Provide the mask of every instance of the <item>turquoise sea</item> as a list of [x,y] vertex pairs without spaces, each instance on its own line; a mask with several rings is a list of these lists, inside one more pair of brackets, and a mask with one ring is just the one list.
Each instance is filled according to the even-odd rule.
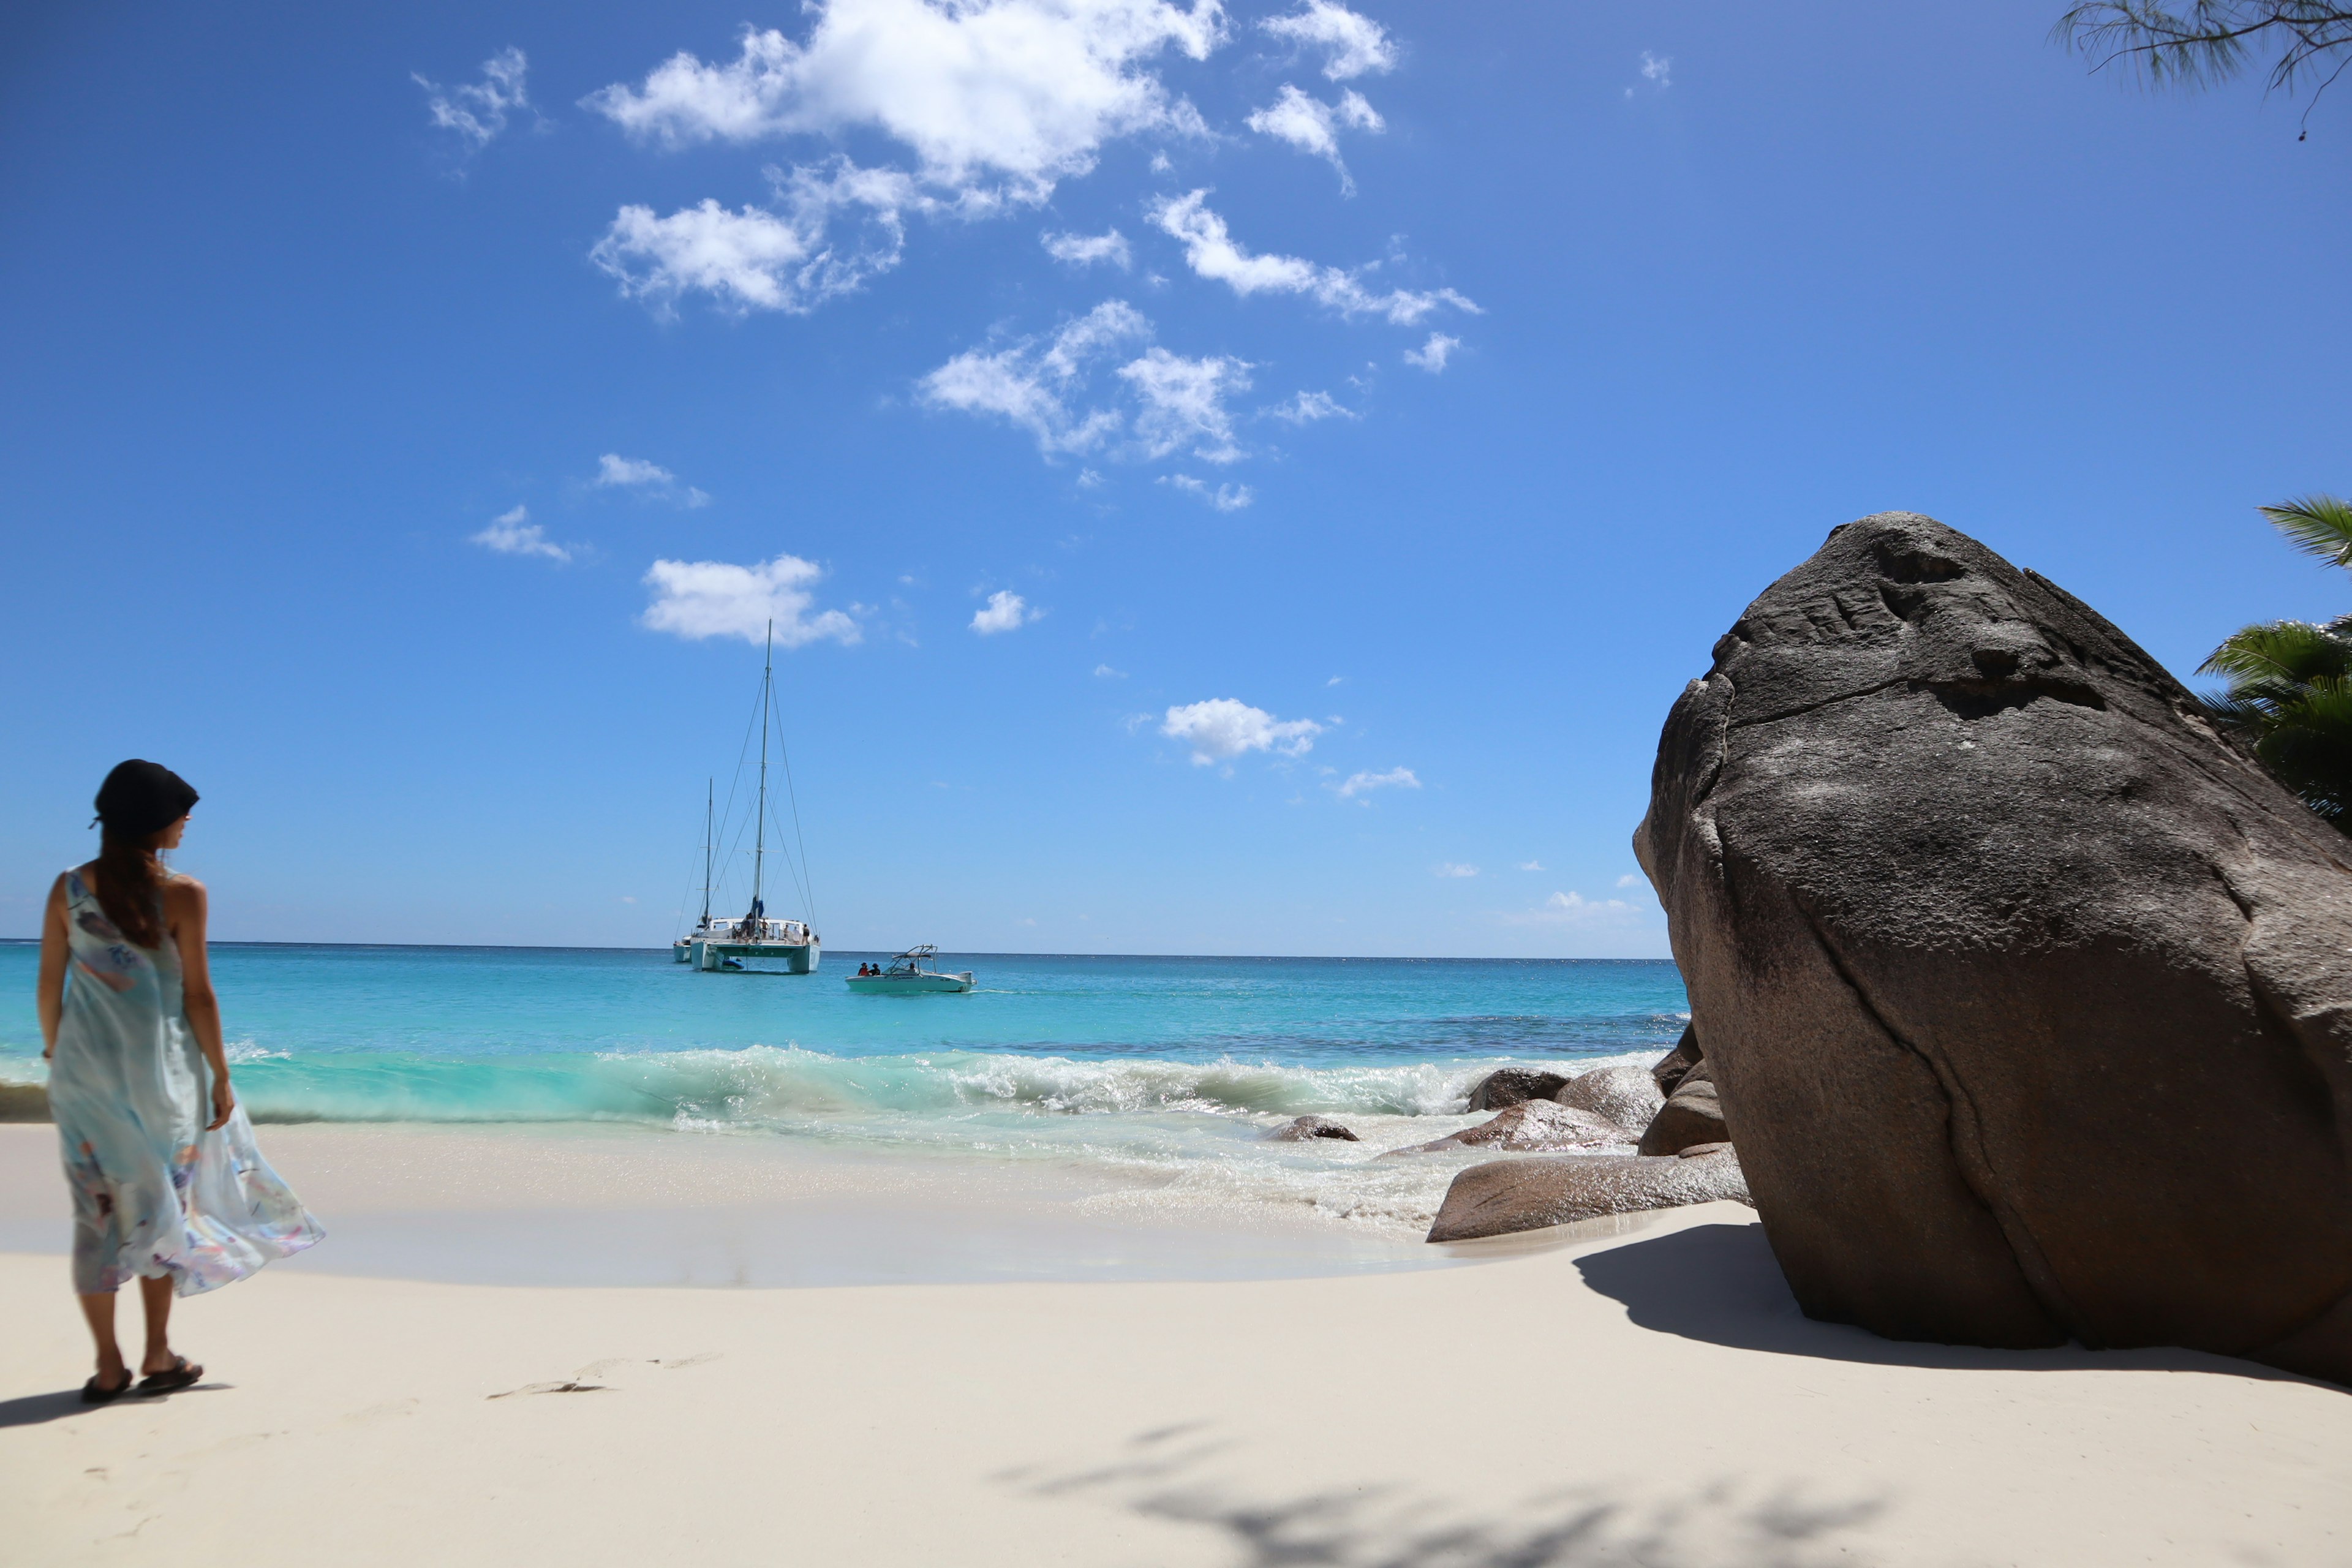
[[[1266,959],[941,954],[940,966],[977,973],[971,994],[855,996],[841,982],[868,953],[828,952],[817,974],[696,973],[660,951],[218,944],[212,955],[238,1092],[257,1121],[628,1124],[654,1134],[775,1138],[934,1158],[1048,1159],[1150,1172],[1211,1202],[1305,1202],[1329,1215],[1412,1221],[1425,1215],[1451,1172],[1367,1163],[1380,1149],[1424,1141],[1461,1126],[1466,1089],[1496,1065],[1651,1059],[1673,1045],[1688,1006],[1677,971],[1667,962]],[[0,1085],[40,1082],[33,943],[0,943]],[[1308,1111],[1341,1118],[1363,1132],[1362,1146],[1267,1144],[1266,1129]]]

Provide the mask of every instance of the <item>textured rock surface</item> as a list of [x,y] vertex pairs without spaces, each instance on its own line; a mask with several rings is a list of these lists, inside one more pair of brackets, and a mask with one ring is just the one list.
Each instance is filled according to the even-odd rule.
[[1359,1142],[1359,1135],[1343,1124],[1330,1119],[1318,1115],[1304,1115],[1272,1131],[1265,1135],[1269,1141],[1308,1141],[1321,1139]]
[[1695,1026],[1687,1024],[1675,1048],[1652,1067],[1650,1073],[1661,1095],[1671,1095],[1682,1078],[1703,1058]]
[[1706,1061],[1773,1248],[1807,1312],[1902,1337],[1998,1344],[2189,1345],[2352,1380],[2352,847],[2209,729],[2188,692],[2117,630],[2061,590],[1928,518],[1888,512],[1848,525],[1750,605],[1668,717],[1636,850],[1662,900]]
[[1430,1242],[1452,1241],[1536,1229],[1607,1215],[1672,1207],[1722,1199],[1750,1202],[1738,1156],[1727,1148],[1688,1158],[1627,1155],[1571,1155],[1489,1163],[1471,1167],[1454,1177],[1427,1237]]
[[1548,1100],[1570,1080],[1564,1075],[1538,1069],[1506,1068],[1492,1072],[1471,1089],[1465,1110],[1470,1112],[1496,1110],[1526,1101]]
[[1730,1138],[1708,1064],[1702,1060],[1683,1076],[1641,1135],[1636,1152],[1647,1155],[1675,1154],[1693,1146],[1729,1142]]
[[1624,1131],[1627,1138],[1638,1138],[1660,1110],[1664,1100],[1649,1071],[1634,1066],[1594,1068],[1572,1078],[1551,1097],[1559,1104],[1591,1113]]
[[1570,1108],[1548,1100],[1531,1100],[1509,1106],[1487,1121],[1430,1142],[1386,1152],[1394,1154],[1483,1146],[1518,1151],[1553,1151],[1630,1144],[1633,1134],[1588,1111]]

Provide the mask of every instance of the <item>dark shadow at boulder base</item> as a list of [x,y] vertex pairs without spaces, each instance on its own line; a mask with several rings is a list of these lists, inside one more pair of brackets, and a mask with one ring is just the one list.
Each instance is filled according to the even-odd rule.
[[1587,1285],[1625,1306],[1633,1323],[1645,1329],[1739,1349],[1866,1363],[1975,1370],[2141,1369],[2195,1372],[2334,1388],[2332,1384],[2231,1357],[2170,1347],[2098,1352],[2075,1345],[2042,1350],[2014,1351],[1885,1339],[1855,1326],[1818,1321],[1802,1315],[1759,1225],[1714,1225],[1697,1226],[1591,1253],[1576,1261]]

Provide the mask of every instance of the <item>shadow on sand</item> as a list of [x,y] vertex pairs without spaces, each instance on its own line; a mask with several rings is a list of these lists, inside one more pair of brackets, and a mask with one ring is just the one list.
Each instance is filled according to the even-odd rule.
[[2159,1370],[2204,1373],[2253,1379],[2331,1385],[2252,1362],[2177,1347],[2095,1352],[2078,1345],[2021,1351],[1887,1340],[1853,1326],[1817,1321],[1802,1316],[1759,1225],[1703,1225],[1591,1253],[1575,1262],[1591,1289],[1623,1304],[1634,1324],[1653,1331],[1744,1350],[1877,1364],[1979,1370]]
[[1667,1500],[1632,1501],[1594,1489],[1569,1486],[1517,1501],[1423,1495],[1403,1487],[1372,1487],[1270,1499],[1212,1475],[1231,1447],[1198,1424],[1141,1434],[1129,1441],[1123,1455],[1099,1467],[1056,1476],[1031,1468],[1003,1473],[996,1479],[1043,1499],[1085,1497],[1126,1508],[1139,1517],[1212,1530],[1236,1548],[1233,1561],[1248,1568],[1595,1568],[1601,1565],[1672,1564],[1683,1568],[1807,1568],[1855,1563],[1856,1533],[1885,1510],[1882,1498],[1813,1499],[1788,1488],[1769,1492],[1727,1481],[1682,1490]]
[[79,1388],[0,1400],[0,1429],[38,1425],[79,1415],[103,1416],[127,1408],[150,1407],[163,1400],[228,1389],[227,1384],[206,1382],[161,1395],[127,1395],[102,1405],[82,1404]]

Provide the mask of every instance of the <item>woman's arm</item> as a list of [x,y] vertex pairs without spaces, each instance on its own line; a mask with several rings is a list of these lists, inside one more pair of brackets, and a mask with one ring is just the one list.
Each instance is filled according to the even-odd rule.
[[215,1130],[225,1124],[235,1104],[225,1052],[217,998],[210,980],[205,942],[208,898],[202,883],[185,876],[174,878],[164,889],[165,922],[180,953],[184,1012],[211,1071],[213,1120],[205,1130]]
[[37,989],[37,1005],[44,1042],[44,1059],[54,1058],[61,1021],[66,972],[70,952],[64,875],[55,880],[44,914]]

